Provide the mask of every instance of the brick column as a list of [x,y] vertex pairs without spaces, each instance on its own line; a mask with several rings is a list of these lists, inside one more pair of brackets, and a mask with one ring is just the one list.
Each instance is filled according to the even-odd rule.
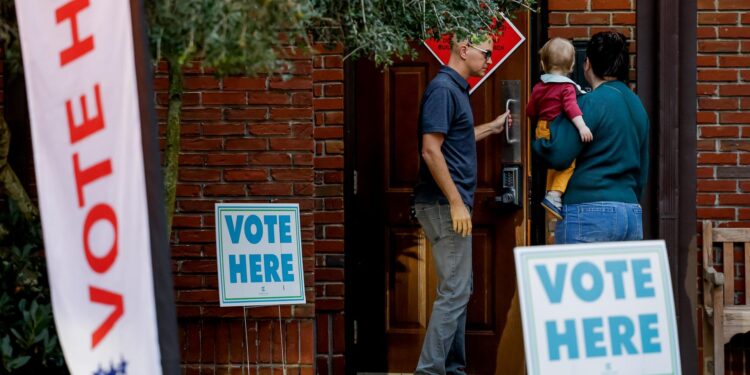
[[315,148],[315,266],[316,313],[317,323],[317,354],[316,361],[318,374],[343,374],[345,370],[344,350],[345,346],[344,289],[344,192],[343,188],[344,172],[344,75],[341,47],[331,50],[317,45],[313,61],[314,98],[315,124],[314,130]]

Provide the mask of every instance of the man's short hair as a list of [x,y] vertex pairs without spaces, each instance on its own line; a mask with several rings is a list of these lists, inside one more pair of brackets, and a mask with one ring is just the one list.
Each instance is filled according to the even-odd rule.
[[572,43],[566,39],[556,37],[548,41],[539,51],[540,58],[544,65],[544,69],[547,71],[554,70],[559,70],[567,73],[571,68],[575,60],[575,49]]

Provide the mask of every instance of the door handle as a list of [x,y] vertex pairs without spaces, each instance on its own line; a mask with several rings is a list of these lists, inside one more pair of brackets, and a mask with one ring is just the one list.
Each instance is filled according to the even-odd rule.
[[[518,143],[519,139],[512,138],[510,132],[511,134],[511,132],[508,126],[508,118],[506,118],[505,123],[505,132],[506,140],[508,144]],[[505,107],[506,111],[505,110],[506,114],[510,109],[511,103],[519,101],[515,99],[508,99],[507,98]],[[517,119],[518,122],[521,119]]]

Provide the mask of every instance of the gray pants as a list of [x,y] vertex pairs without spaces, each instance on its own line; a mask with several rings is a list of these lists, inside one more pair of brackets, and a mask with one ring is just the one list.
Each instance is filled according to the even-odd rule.
[[439,282],[437,293],[418,364],[415,373],[420,374],[465,374],[466,359],[465,346],[466,311],[472,290],[472,236],[462,237],[453,230],[449,204],[417,204],[415,208],[416,214],[428,240],[432,245],[432,254]]

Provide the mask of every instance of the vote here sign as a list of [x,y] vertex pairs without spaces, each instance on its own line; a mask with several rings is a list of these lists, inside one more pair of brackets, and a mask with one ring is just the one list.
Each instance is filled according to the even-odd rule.
[[216,239],[220,302],[221,306],[249,306],[258,305],[305,304],[305,295],[299,217],[299,206],[295,204],[221,204],[216,204]]
[[629,242],[523,247],[515,248],[515,254],[528,374],[681,374],[673,294],[664,241]]

